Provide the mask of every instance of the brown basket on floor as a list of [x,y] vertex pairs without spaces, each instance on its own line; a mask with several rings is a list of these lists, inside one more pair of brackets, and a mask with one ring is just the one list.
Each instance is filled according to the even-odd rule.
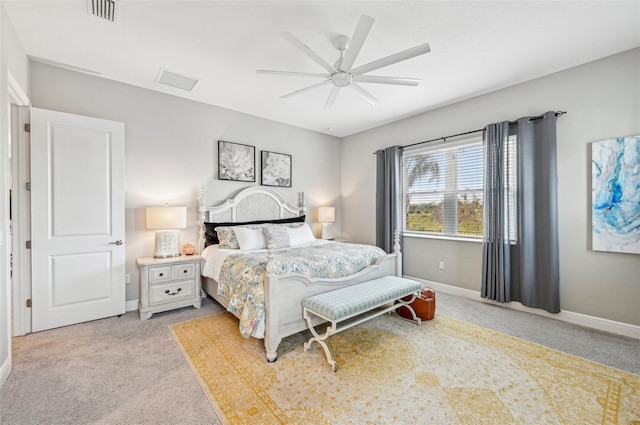
[[[423,320],[432,320],[435,315],[436,304],[435,293],[431,288],[425,288],[420,292],[420,297],[410,304],[417,316]],[[412,319],[412,315],[408,308],[403,306],[396,310],[398,314],[407,319]],[[402,300],[407,301],[411,299],[411,296],[407,296]]]

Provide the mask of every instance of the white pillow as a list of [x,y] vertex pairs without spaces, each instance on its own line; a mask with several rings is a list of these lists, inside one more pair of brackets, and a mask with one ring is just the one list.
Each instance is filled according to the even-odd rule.
[[312,231],[310,227],[307,223],[303,223],[303,224],[297,227],[293,228],[288,228],[288,231],[291,244],[292,247],[307,245],[315,241],[315,238]]
[[266,243],[263,232],[261,228],[255,229],[248,228],[242,227],[233,227],[240,249],[244,250],[265,249],[266,247]]

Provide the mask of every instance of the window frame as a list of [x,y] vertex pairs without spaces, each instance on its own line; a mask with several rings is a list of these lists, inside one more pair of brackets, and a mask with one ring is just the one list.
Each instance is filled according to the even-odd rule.
[[[440,141],[423,146],[413,148],[405,151],[402,160],[402,167],[401,182],[403,191],[402,202],[402,226],[404,235],[412,237],[477,242],[482,242],[483,235],[459,234],[458,229],[458,197],[464,194],[475,196],[484,196],[484,154],[482,134],[451,141]],[[408,188],[406,184],[405,165],[406,158],[430,154],[445,153],[445,170],[450,167],[455,171],[449,172],[444,171],[444,185],[442,190],[412,191],[411,194],[420,194],[427,195],[442,194],[443,210],[443,232],[438,232],[407,229],[407,209],[410,204],[407,200]],[[481,187],[476,189],[466,189],[458,187],[458,150],[474,146],[481,146],[482,152],[479,164],[482,170]],[[450,155],[452,148],[456,154]],[[484,209],[484,201],[481,205]]]

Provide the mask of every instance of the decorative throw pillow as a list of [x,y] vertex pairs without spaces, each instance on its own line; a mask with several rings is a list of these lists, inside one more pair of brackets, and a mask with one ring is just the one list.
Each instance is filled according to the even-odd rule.
[[217,236],[219,241],[219,248],[230,249],[240,249],[233,227],[216,227]]
[[288,227],[284,226],[279,226],[265,226],[263,230],[267,246],[276,249],[289,248],[291,244],[288,231]]
[[307,245],[316,240],[310,227],[306,222],[301,225],[296,227],[289,228],[288,230],[291,246],[292,247],[303,246]]
[[266,249],[266,243],[263,231],[261,228],[255,229],[244,227],[234,227],[234,230],[240,249],[245,250]]

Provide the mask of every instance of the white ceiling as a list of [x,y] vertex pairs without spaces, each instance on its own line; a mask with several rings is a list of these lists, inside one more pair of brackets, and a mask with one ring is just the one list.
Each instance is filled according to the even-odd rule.
[[[86,0],[56,2],[22,0],[2,2],[29,56],[98,73],[102,77],[341,137],[458,101],[545,75],[640,46],[640,1],[602,1],[580,2],[540,1],[449,1],[443,2],[421,1],[281,1],[142,1],[120,0],[115,24],[106,22],[89,14]],[[330,40],[338,34],[352,35],[361,14],[367,14],[376,20],[356,61],[355,67],[428,41],[432,52],[376,71],[376,75],[422,78],[422,83],[416,87],[363,84],[380,102],[372,107],[350,90],[342,90],[333,107],[324,109],[330,85],[284,100],[278,96],[318,83],[316,79],[255,74],[257,69],[266,69],[320,73],[325,71],[282,38],[283,31],[291,32],[331,64],[339,57]],[[186,92],[156,83],[160,68],[194,77],[200,80],[192,92]]]

